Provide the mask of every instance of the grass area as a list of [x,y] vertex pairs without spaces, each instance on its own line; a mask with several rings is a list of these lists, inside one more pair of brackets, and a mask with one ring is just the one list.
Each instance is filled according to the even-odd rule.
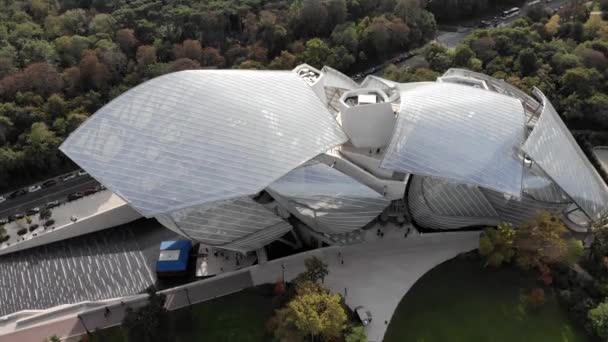
[[[171,337],[174,342],[196,342],[200,341],[229,342],[235,341],[250,342],[265,342],[270,339],[265,333],[265,323],[273,313],[272,298],[262,295],[260,289],[251,289],[195,305],[190,308],[179,309],[171,312],[172,328]],[[115,327],[96,332],[90,342],[128,342],[121,327]]]
[[578,342],[587,341],[585,335],[570,324],[566,315],[559,307],[555,297],[547,291],[545,305],[537,311],[527,313],[520,304],[520,294],[523,289],[530,289],[535,286],[535,279],[510,269],[491,270],[483,269],[477,260],[467,260],[459,258],[442,264],[422,277],[401,301],[391,321],[385,336],[385,342],[458,342],[463,341],[490,342]]

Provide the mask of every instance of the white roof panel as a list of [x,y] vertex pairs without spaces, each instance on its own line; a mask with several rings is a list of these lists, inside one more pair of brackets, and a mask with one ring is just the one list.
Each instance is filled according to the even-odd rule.
[[107,104],[74,132],[59,148],[85,170],[147,217],[199,204],[254,194],[299,165],[319,154],[348,140],[339,125],[306,83],[293,72],[282,71],[228,70],[191,70],[169,74],[153,79],[130,90]]
[[543,100],[543,109],[539,119],[522,148],[522,150],[544,170],[548,176],[552,178],[592,220],[596,220],[606,213],[608,208],[608,189],[606,185],[589,161],[545,95],[536,88],[535,93]]
[[522,104],[517,99],[487,91],[456,84],[444,83],[433,83],[420,87],[414,87],[400,91],[401,105],[396,127],[390,144],[381,165],[385,169],[423,175],[439,177],[492,189],[517,196],[521,196],[522,172],[522,160],[518,152],[524,140],[524,124],[525,116]]

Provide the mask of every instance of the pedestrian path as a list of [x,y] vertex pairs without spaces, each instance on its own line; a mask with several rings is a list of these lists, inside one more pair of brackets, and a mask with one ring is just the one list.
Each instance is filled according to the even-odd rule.
[[341,247],[330,247],[299,254],[250,268],[254,285],[277,281],[284,276],[285,280],[291,280],[304,270],[304,259],[312,255],[320,257],[329,266],[329,274],[324,283],[333,292],[340,293],[345,296],[346,303],[352,308],[362,305],[372,312],[373,322],[367,327],[368,341],[382,341],[388,324],[399,302],[416,281],[431,269],[461,253],[476,249],[478,245],[479,232],[465,232],[425,234],[412,233],[406,237],[397,230],[389,230],[395,232],[376,240],[360,244]]

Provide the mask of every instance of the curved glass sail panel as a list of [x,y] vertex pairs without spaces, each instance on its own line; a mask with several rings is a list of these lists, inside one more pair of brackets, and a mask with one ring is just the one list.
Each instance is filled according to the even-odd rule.
[[151,80],[126,92],[101,109],[74,132],[63,144],[60,149],[95,178],[124,199],[144,216],[148,217],[199,204],[254,194],[299,165],[319,154],[348,140],[339,125],[307,84],[294,73],[282,71],[228,70],[189,70],[165,75]]
[[249,245],[261,240],[267,243],[272,242],[263,237],[272,235],[261,234],[267,230],[273,231],[280,227],[284,227],[287,222],[283,220],[267,208],[247,197],[237,199],[199,205],[155,216],[159,222],[172,230],[193,240],[216,246],[220,246],[250,237]]
[[546,175],[544,171],[535,163],[528,163],[524,166],[523,191],[525,194],[538,201],[550,203],[570,203],[572,202],[566,193]]
[[567,203],[556,203],[539,201],[524,193],[521,197],[516,197],[503,194],[491,190],[481,189],[484,194],[498,213],[502,222],[506,222],[517,226],[528,222],[532,220],[541,212],[548,212],[558,214],[564,211],[570,205]]
[[439,177],[496,190],[502,192],[520,196],[522,179],[522,160],[519,154],[519,149],[524,140],[524,110],[519,100],[492,92],[455,84],[443,83],[434,83],[400,92],[401,101],[400,112],[392,139],[381,165],[385,169],[422,175]]
[[270,185],[267,190],[279,203],[314,229],[330,234],[347,232],[361,228],[378,216],[391,203],[380,194],[346,175],[323,163],[312,162],[294,170]]
[[426,228],[432,229],[449,230],[470,227],[493,225],[499,224],[500,220],[497,213],[479,189],[473,186],[449,182],[438,178],[419,176],[412,176],[410,181],[407,202],[411,216],[416,223]]
[[608,198],[608,188],[587,158],[545,95],[536,88],[535,93],[542,98],[543,109],[539,119],[522,148],[524,152],[542,168],[547,175],[553,179],[592,220],[597,220],[607,212]]

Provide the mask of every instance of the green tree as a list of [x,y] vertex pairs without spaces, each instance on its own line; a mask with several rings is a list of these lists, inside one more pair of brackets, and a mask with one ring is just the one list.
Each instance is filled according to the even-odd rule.
[[576,93],[583,97],[590,96],[599,83],[601,78],[601,76],[597,70],[593,69],[588,69],[581,67],[577,67],[566,71],[561,78],[560,81],[562,85],[561,93],[567,95],[572,93]]
[[517,62],[519,66],[520,71],[523,76],[527,76],[535,72],[537,68],[537,57],[533,49],[529,48],[523,50],[519,53]]
[[356,327],[352,327],[350,332],[345,336],[345,342],[366,342],[368,341],[365,329],[363,326],[354,326]]
[[318,38],[314,38],[307,41],[305,45],[305,50],[300,54],[298,59],[303,62],[315,67],[320,68],[325,64],[331,52],[331,50],[325,42]]
[[355,62],[355,57],[351,54],[349,52],[344,46],[338,46],[331,49],[331,52],[327,59],[326,64],[338,70],[345,71],[349,69]]
[[501,222],[496,229],[490,228],[484,229],[484,234],[480,237],[479,246],[479,251],[482,256],[486,257],[486,266],[498,267],[505,263],[509,263],[515,255],[515,248],[514,244],[516,231],[508,224]]
[[430,44],[426,49],[424,54],[425,58],[429,64],[430,68],[437,71],[442,72],[448,69],[452,64],[452,57],[447,49],[441,45],[437,44]]
[[453,60],[454,66],[461,67],[469,67],[471,60],[474,56],[474,55],[473,51],[466,45],[462,44],[456,47]]
[[608,338],[608,302],[602,302],[594,308],[589,311],[587,316],[594,333],[599,337],[605,340]]
[[113,17],[112,15],[104,13],[100,13],[95,15],[91,21],[89,25],[89,31],[94,34],[104,33],[109,35],[113,35],[116,30],[117,21]]

